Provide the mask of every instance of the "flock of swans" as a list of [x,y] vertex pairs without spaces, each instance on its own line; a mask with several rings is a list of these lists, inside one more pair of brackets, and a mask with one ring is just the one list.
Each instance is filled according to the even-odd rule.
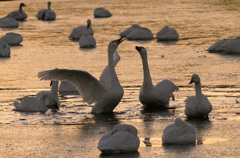
[[[14,102],[15,109],[18,111],[39,112],[44,112],[51,108],[54,112],[60,109],[60,102],[58,96],[58,81],[65,81],[72,83],[77,90],[81,95],[83,101],[89,104],[94,104],[91,113],[95,114],[108,113],[112,113],[121,100],[124,94],[124,90],[120,83],[116,72],[115,67],[120,60],[120,57],[117,51],[118,47],[124,41],[123,37],[130,40],[146,40],[154,38],[152,32],[147,28],[142,27],[138,25],[132,25],[131,27],[120,33],[121,38],[110,42],[108,46],[108,62],[99,79],[95,77],[88,72],[83,70],[57,69],[43,71],[38,73],[38,77],[42,80],[47,80],[51,81],[51,91],[41,91],[34,97],[24,96],[20,102]],[[172,82],[168,80],[163,80],[154,86],[152,81],[148,64],[147,49],[141,46],[136,46],[136,51],[141,55],[143,70],[143,83],[139,95],[139,100],[146,108],[169,109],[169,99],[175,100],[173,92],[178,91],[178,87]],[[111,132],[104,135],[99,142],[98,149],[105,153],[117,153],[137,151],[139,147],[140,141],[137,135],[138,131],[134,126],[126,124],[120,124],[115,126]],[[207,118],[212,109],[212,106],[205,95],[201,91],[201,85],[200,78],[197,74],[193,74],[190,83],[195,83],[195,87],[196,95],[188,97],[186,100],[185,115],[190,118],[200,117],[202,118],[206,117]],[[179,118],[176,118],[174,123],[166,127],[163,132],[162,141],[165,144],[179,144],[194,143],[196,139],[196,133],[192,125]],[[91,26],[91,20],[87,19],[87,26],[81,26],[74,28],[69,37],[74,40],[79,40],[80,47],[96,47],[96,41],[93,36],[94,32]],[[157,40],[177,40],[179,36],[175,29],[166,26],[157,33]],[[41,20],[54,20],[56,17],[55,13],[50,9],[51,2],[48,2],[48,8],[40,10],[37,15],[37,18]],[[10,18],[18,20],[23,20],[27,18],[27,14],[23,12],[22,7],[27,6],[21,2],[19,10],[9,13],[6,18]],[[110,17],[112,13],[102,8],[97,8],[94,12],[94,17]],[[7,49],[8,45],[3,42],[8,40],[3,36],[0,42],[1,49]],[[13,38],[11,32],[7,37]],[[23,39],[19,37],[21,41]],[[90,43],[85,41],[91,41]]]

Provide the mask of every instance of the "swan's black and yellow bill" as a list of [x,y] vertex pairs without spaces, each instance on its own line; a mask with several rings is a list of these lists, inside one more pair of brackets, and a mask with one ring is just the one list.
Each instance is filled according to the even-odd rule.
[[124,40],[125,39],[121,38],[117,40],[113,40],[118,44],[119,44],[123,42]]
[[135,47],[137,51],[138,49],[139,53],[143,48],[142,46],[138,47],[138,46]]
[[194,83],[195,79],[193,77],[189,83],[190,84]]
[[57,101],[53,100],[53,104],[51,105],[47,105],[48,110],[49,109],[52,109],[59,110],[59,107]]

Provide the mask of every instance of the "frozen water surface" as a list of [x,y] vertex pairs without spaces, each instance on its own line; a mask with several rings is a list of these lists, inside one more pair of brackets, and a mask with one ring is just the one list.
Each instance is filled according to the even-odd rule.
[[[25,0],[24,2],[27,6],[24,10],[28,15],[27,21],[20,22],[19,29],[1,29],[0,37],[9,32],[15,32],[21,34],[24,39],[20,46],[11,47],[11,58],[0,58],[0,104],[1,130],[0,153],[1,157],[114,157],[220,157],[238,157],[240,153],[240,132],[239,128],[240,114],[240,55],[234,55],[207,53],[206,49],[217,41],[226,38],[234,38],[239,36],[240,24],[240,17],[239,10],[240,2],[236,0],[230,1],[214,0],[210,2],[205,0],[195,0],[191,1],[181,0],[164,1],[144,0],[101,1],[91,0],[52,0],[52,7],[58,18],[51,22],[39,21],[35,16],[39,9],[46,8],[46,1]],[[131,41],[125,40],[118,48],[121,59],[115,69],[125,92],[123,99],[111,115],[94,115],[90,113],[92,106],[84,103],[79,95],[60,95],[61,107],[59,112],[55,113],[48,111],[44,113],[23,113],[14,111],[13,102],[20,99],[24,96],[35,96],[38,91],[49,90],[49,81],[41,81],[36,77],[39,71],[57,68],[79,69],[87,71],[98,78],[107,63],[107,46],[110,41],[119,38],[119,33],[134,24],[138,24],[151,30],[154,35],[162,28],[167,25],[176,29],[179,35],[179,41],[173,42],[157,42],[156,39],[149,41]],[[154,84],[164,79],[168,79],[174,82],[181,89],[175,93],[176,100],[170,102],[170,106],[177,108],[166,111],[148,111],[144,110],[138,99],[139,92],[143,79],[142,65],[140,56],[134,46],[143,46],[147,48],[149,64],[152,78]],[[97,144],[102,135],[111,130],[113,126],[120,123],[127,123],[133,125],[138,129],[141,142],[140,147],[137,153],[114,155],[102,155],[97,148]],[[213,106],[213,111],[209,114],[210,120],[188,120],[184,114],[185,100],[187,96],[194,95],[194,85],[189,85],[190,78],[193,73],[197,73],[201,78],[203,92],[209,99]],[[174,121],[177,116],[193,124],[197,133],[196,145],[171,145],[163,146],[161,140],[163,129]],[[78,42],[70,41],[68,37],[74,27],[86,24],[86,19],[91,19],[97,46],[93,49],[79,49]],[[9,11],[16,10],[21,2],[18,1],[0,1],[1,10],[0,17],[6,16]],[[94,8],[103,7],[111,12],[113,16],[106,19],[94,19],[93,14]]]

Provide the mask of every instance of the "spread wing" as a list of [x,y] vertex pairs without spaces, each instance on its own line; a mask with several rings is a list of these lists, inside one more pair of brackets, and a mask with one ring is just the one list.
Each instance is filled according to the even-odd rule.
[[53,69],[55,70],[51,70],[43,71],[38,73],[38,77],[42,80],[55,80],[68,81],[72,83],[77,89],[79,91],[83,98],[83,101],[85,101],[89,103],[93,103],[99,100],[104,92],[105,90],[104,86],[93,76],[86,71],[77,70],[61,69]]

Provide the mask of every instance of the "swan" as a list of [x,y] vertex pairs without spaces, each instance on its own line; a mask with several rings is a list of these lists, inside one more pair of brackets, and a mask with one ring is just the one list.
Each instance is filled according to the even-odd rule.
[[162,28],[156,35],[157,40],[160,41],[171,41],[178,40],[179,35],[178,35],[177,31],[173,28],[171,28],[167,26],[166,26]]
[[59,109],[59,102],[57,94],[57,88],[58,88],[56,84],[58,84],[59,83],[55,81],[54,85],[52,87],[51,92],[42,91],[38,92],[37,96],[35,97],[31,97],[27,96],[23,97],[20,103],[16,101],[15,100],[14,105],[16,109],[16,111],[31,112],[43,112],[47,111],[48,107],[49,108],[56,110],[54,109]]
[[0,40],[0,57],[10,57],[11,52],[10,51],[10,46],[4,42]]
[[112,15],[109,11],[101,7],[100,8],[96,8],[94,11],[94,17],[97,18],[105,18],[113,16]]
[[19,26],[19,22],[16,20],[12,18],[6,17],[2,17],[4,18],[0,18],[0,27],[3,28],[17,28]]
[[172,82],[168,80],[164,80],[160,82],[155,86],[153,86],[148,65],[147,54],[147,52],[145,48],[136,46],[136,49],[139,53],[142,59],[143,68],[144,78],[143,84],[140,91],[139,98],[140,102],[145,106],[147,107],[164,108],[169,108],[169,102],[171,96],[173,101],[175,100],[173,93],[173,92],[178,90],[178,87]]
[[54,11],[52,10],[51,9],[51,3],[49,0],[47,4],[48,8],[49,9],[42,9],[38,11],[37,18],[40,20],[55,20],[56,19],[56,15]]
[[137,129],[133,126],[128,124],[119,124],[115,126],[114,126],[113,130],[110,132],[104,135],[100,140],[98,144],[98,149],[103,153],[117,153],[134,152],[138,150],[140,143],[140,141],[137,135],[138,133]]
[[95,114],[104,113],[111,113],[118,104],[123,96],[123,89],[120,84],[114,68],[113,59],[113,54],[118,47],[119,44],[123,41],[121,37],[120,39],[116,40],[110,42],[108,46],[108,62],[110,78],[111,81],[107,87],[102,84],[94,77],[86,71],[78,70],[61,69],[49,70],[41,72],[39,72],[38,77],[42,80],[63,80],[68,81],[75,85],[75,86],[79,92],[82,96],[84,101],[90,104],[95,103],[93,107],[91,112]]
[[93,35],[94,33],[91,26],[91,21],[89,18],[87,21],[87,26],[81,26],[74,28],[70,35],[69,34],[69,38],[72,38],[74,40],[79,40],[84,33],[87,35]]
[[95,48],[96,46],[96,41],[94,37],[92,36],[94,35],[87,35],[85,32],[81,37],[79,41],[79,44],[80,48]]
[[206,96],[202,94],[201,87],[200,77],[196,74],[193,74],[191,80],[189,84],[193,83],[194,81],[195,85],[196,96],[191,96],[187,97],[186,102],[185,110],[185,114],[190,118],[199,117],[204,117],[208,118],[208,114],[210,113],[212,109],[212,105],[211,104]]
[[[109,66],[107,65],[102,72],[100,77],[99,82],[106,87],[110,85],[111,81],[111,77],[109,71]],[[65,81],[62,81],[59,88],[59,91],[63,92],[63,91],[67,92],[65,91],[72,92],[76,92],[77,90],[74,85],[69,82]],[[120,60],[120,57],[117,51],[115,51],[113,55],[113,66],[115,67]]]
[[12,32],[8,33],[2,37],[0,39],[2,41],[9,45],[19,45],[23,40],[23,39],[22,35],[21,35],[17,33]]
[[165,144],[182,144],[195,143],[196,137],[196,133],[194,127],[190,124],[186,122],[179,118],[176,118],[174,124],[171,124],[166,127],[163,132],[162,139],[162,143]]
[[121,38],[122,37],[126,37],[134,30],[138,28],[140,28],[142,27],[136,24],[133,25],[120,33]]
[[27,18],[27,14],[23,11],[22,7],[26,7],[27,6],[23,3],[22,2],[19,6],[19,10],[13,11],[8,14],[7,17],[12,18],[16,20],[25,20]]
[[217,42],[207,49],[207,51],[212,52],[222,52],[232,54],[232,53],[235,54],[239,54],[240,52],[240,37],[238,37],[234,39],[224,39]]
[[133,30],[130,34],[128,34],[126,38],[130,40],[151,40],[153,39],[153,35],[151,31],[152,30],[147,29],[149,28],[143,27],[139,27],[141,28],[137,28]]

